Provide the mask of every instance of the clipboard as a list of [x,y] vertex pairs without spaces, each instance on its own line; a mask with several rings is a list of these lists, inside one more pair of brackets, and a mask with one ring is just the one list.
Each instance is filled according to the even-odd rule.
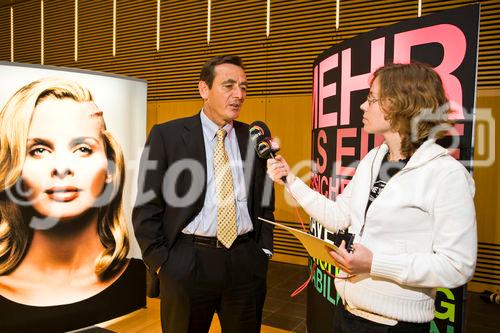
[[331,256],[330,256],[325,248],[326,247],[336,252],[339,251],[338,247],[333,244],[327,242],[312,235],[296,229],[286,226],[282,224],[258,217],[258,219],[267,223],[272,224],[289,232],[299,240],[307,251],[310,256],[333,265],[337,267],[337,264]]

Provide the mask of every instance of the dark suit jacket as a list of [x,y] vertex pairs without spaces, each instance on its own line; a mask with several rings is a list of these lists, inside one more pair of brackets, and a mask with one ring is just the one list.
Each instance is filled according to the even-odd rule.
[[[175,120],[154,126],[151,130],[141,160],[137,201],[133,213],[133,223],[136,237],[143,253],[143,259],[151,272],[155,272],[168,258],[169,250],[177,239],[182,229],[194,219],[203,207],[206,189],[206,156],[200,114],[194,116]],[[248,125],[234,120],[233,123],[244,167],[245,180],[247,191],[248,210],[253,223],[255,240],[263,248],[273,250],[273,226],[267,223],[262,223],[258,217],[274,220],[274,191],[272,182],[266,175],[266,162],[257,157],[253,148],[249,143]],[[174,195],[178,198],[189,197],[188,193],[193,191],[200,193],[191,204],[186,205],[169,199]],[[180,163],[171,168],[174,163],[187,159],[197,162],[198,172],[192,173]],[[156,167],[152,169],[149,161],[156,161]],[[195,181],[200,179],[202,169],[204,182]],[[268,197],[267,203],[262,201]]]

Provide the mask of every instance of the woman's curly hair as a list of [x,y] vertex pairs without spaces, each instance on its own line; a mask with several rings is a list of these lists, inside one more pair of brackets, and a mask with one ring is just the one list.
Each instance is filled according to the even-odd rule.
[[373,75],[371,82],[378,79],[380,89],[379,94],[380,106],[386,114],[386,118],[393,129],[399,133],[402,139],[401,148],[401,153],[407,157],[411,156],[420,145],[429,138],[441,138],[451,127],[453,123],[447,118],[450,111],[449,103],[445,93],[441,79],[437,73],[428,65],[416,62],[407,64],[388,64],[376,70]]

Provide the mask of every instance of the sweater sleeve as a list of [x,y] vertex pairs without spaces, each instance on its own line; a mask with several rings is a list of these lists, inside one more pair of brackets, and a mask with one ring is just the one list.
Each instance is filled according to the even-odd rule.
[[434,199],[432,212],[433,216],[433,236],[432,253],[409,253],[393,255],[374,253],[370,275],[394,280],[400,284],[416,287],[429,287],[434,288],[438,287],[453,288],[463,285],[471,279],[475,268],[477,252],[477,236],[475,211],[473,199],[474,193],[474,183],[468,172],[463,168],[448,173],[439,183],[437,193]]
[[349,209],[349,203],[351,195],[350,183],[347,185],[342,194],[338,195],[335,201],[330,199],[308,187],[304,182],[297,177],[294,182],[289,185],[287,189],[305,211],[309,215],[323,225],[327,230],[334,232],[338,230],[347,228],[350,224]]

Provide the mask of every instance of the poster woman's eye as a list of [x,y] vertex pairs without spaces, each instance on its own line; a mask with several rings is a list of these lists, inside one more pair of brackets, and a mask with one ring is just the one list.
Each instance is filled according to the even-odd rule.
[[31,157],[40,158],[49,153],[48,149],[44,148],[45,147],[41,147],[37,146],[39,147],[35,147],[31,149],[30,148],[29,154]]
[[93,152],[92,148],[86,145],[82,145],[84,146],[80,146],[74,151],[80,156],[88,156],[92,154]]

